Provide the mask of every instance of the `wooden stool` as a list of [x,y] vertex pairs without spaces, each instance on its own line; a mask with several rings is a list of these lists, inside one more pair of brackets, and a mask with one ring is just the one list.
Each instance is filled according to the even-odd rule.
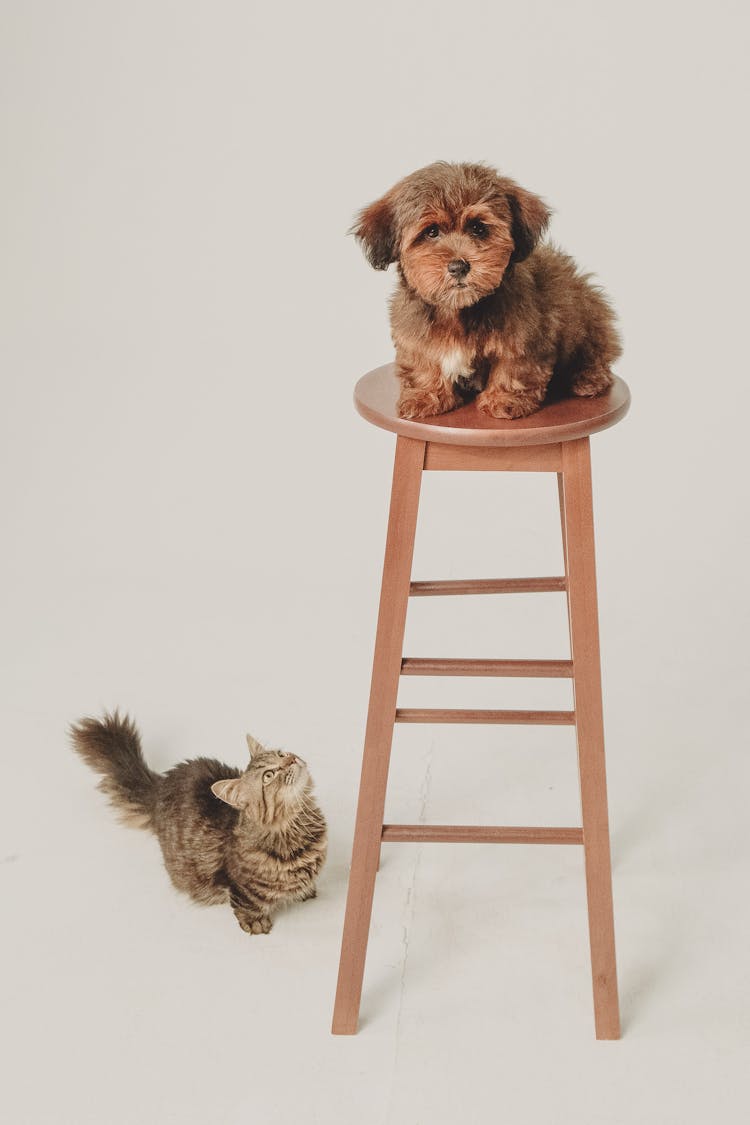
[[[427,421],[405,421],[396,414],[398,384],[392,364],[367,373],[356,385],[354,404],[367,421],[397,434],[394,470],[366,733],[332,1033],[356,1033],[375,879],[382,841],[415,841],[580,844],[584,847],[596,1037],[615,1040],[620,1034],[616,972],[602,710],[589,435],[614,425],[627,413],[630,398],[627,386],[620,378],[606,395],[594,399],[570,398],[548,404],[528,418],[512,421],[488,419],[471,404]],[[383,824],[383,817],[394,722],[453,723],[570,724],[576,727],[583,827],[485,827]],[[557,473],[565,566],[563,577],[453,581],[410,582],[422,470],[548,471]],[[403,659],[402,649],[408,596],[550,591],[567,591],[572,660],[535,660]],[[397,694],[400,674],[573,678],[575,711],[505,711],[397,709]]]

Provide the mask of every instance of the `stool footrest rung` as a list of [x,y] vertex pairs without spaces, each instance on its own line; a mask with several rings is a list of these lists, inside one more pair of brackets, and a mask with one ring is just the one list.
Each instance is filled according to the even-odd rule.
[[542,844],[583,844],[583,829],[575,827],[524,827],[405,824],[384,824],[381,837],[383,842],[434,842],[457,843],[519,843]]
[[538,678],[573,678],[573,662],[569,660],[527,660],[420,658],[407,657],[402,660],[401,675],[424,676],[465,676],[488,677]]
[[520,725],[575,725],[575,711],[535,711],[456,709],[424,709],[398,708],[395,713],[395,721],[400,723],[451,724],[497,724]]
[[567,581],[565,577],[532,577],[528,578],[486,579],[418,581],[410,581],[409,596],[467,595],[503,593],[564,592],[567,588]]

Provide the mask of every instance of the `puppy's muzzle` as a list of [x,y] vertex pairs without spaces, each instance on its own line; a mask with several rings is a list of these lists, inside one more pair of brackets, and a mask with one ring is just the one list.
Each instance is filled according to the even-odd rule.
[[470,263],[463,259],[454,259],[448,263],[447,269],[450,275],[457,280],[461,280],[467,275],[471,268]]

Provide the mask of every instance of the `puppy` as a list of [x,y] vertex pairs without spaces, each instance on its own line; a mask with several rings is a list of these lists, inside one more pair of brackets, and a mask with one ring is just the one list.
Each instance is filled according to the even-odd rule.
[[402,418],[422,419],[448,411],[476,396],[477,409],[494,418],[517,419],[539,409],[554,378],[555,390],[590,397],[608,390],[613,380],[610,367],[621,351],[613,313],[602,292],[579,273],[573,259],[541,240],[551,215],[544,201],[483,164],[436,162],[408,176],[357,216],[353,231],[373,268],[384,269],[396,261],[400,280],[389,307],[401,388],[397,407]]

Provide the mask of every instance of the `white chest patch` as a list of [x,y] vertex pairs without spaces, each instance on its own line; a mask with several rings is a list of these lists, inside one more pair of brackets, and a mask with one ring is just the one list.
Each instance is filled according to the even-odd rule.
[[468,377],[471,373],[471,360],[469,354],[458,348],[454,348],[447,352],[441,357],[440,364],[442,372],[445,378],[451,381],[455,381],[463,377]]

